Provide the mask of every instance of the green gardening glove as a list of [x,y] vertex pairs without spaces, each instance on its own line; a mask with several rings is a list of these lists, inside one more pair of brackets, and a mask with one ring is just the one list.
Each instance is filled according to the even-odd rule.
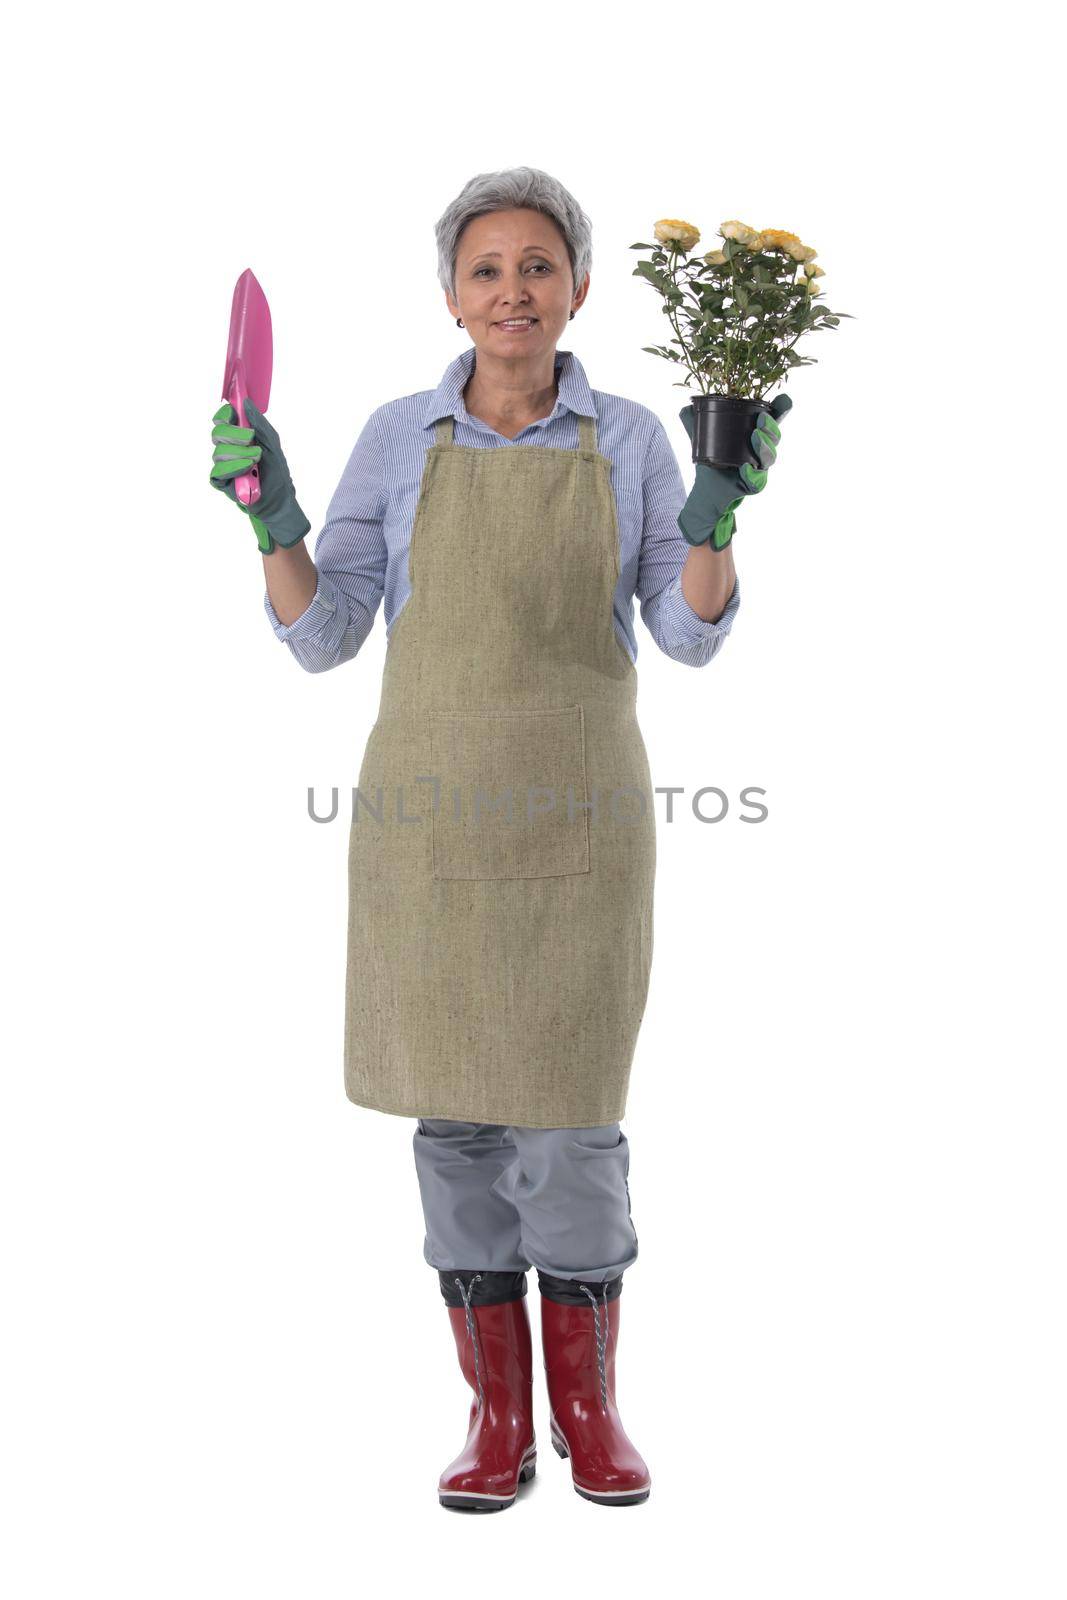
[[[723,550],[732,539],[735,528],[734,512],[746,495],[760,492],[766,484],[768,470],[776,458],[776,447],[781,435],[778,422],[792,407],[792,398],[783,393],[758,413],[751,439],[752,448],[760,464],[757,468],[746,462],[740,469],[724,469],[697,462],[694,486],[678,518],[678,524],[688,543],[695,546],[710,540],[712,549]],[[693,434],[693,407],[689,403],[679,414],[692,444]]]
[[[310,531],[310,522],[297,502],[294,487],[277,432],[250,400],[245,399],[244,406],[251,427],[240,427],[233,406],[226,402],[214,415],[212,437],[215,446],[210,479],[212,486],[222,491],[250,518],[261,551],[268,554],[278,545],[287,548],[294,546]],[[246,472],[257,461],[259,465],[260,497],[254,508],[246,507],[237,497],[232,479]]]

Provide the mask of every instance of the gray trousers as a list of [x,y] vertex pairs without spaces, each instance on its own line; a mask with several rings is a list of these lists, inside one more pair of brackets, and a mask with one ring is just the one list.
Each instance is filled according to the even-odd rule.
[[534,1266],[553,1276],[599,1282],[614,1279],[637,1260],[638,1242],[631,1216],[628,1182],[629,1146],[617,1123],[594,1127],[550,1129],[419,1118],[413,1144],[426,1227],[424,1259],[438,1270],[524,1271]]

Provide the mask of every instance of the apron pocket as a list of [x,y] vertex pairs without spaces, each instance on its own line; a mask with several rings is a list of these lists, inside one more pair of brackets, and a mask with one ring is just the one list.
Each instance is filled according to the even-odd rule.
[[441,784],[432,816],[433,876],[438,879],[507,879],[552,876],[590,871],[583,709],[580,705],[559,709],[479,714],[432,712],[430,718],[431,773]]

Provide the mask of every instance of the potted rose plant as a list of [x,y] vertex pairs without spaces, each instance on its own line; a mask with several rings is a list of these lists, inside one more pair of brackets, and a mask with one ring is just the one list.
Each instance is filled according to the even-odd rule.
[[640,261],[633,272],[660,293],[675,336],[665,345],[642,348],[682,366],[686,374],[677,386],[697,385],[700,391],[692,396],[692,461],[726,469],[760,465],[749,442],[766,394],[797,366],[814,362],[794,349],[801,335],[824,328],[836,328],[844,314],[815,303],[822,293],[816,284],[824,269],[813,264],[817,252],[794,234],[778,229],[756,230],[737,220],[723,222],[718,231],[724,245],[697,257],[693,253],[701,237],[697,227],[678,219],[662,219],[654,224],[655,244],[635,243],[631,249],[652,251],[651,259]]

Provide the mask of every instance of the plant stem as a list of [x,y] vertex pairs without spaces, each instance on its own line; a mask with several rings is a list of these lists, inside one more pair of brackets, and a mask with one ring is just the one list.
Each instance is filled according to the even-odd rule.
[[[694,368],[690,360],[687,344],[676,321],[676,313],[673,303],[668,299],[668,317],[682,350],[682,358],[691,375],[698,383],[702,382],[701,374]],[[672,280],[677,288],[676,267],[677,241],[672,242],[670,254],[670,269]]]

